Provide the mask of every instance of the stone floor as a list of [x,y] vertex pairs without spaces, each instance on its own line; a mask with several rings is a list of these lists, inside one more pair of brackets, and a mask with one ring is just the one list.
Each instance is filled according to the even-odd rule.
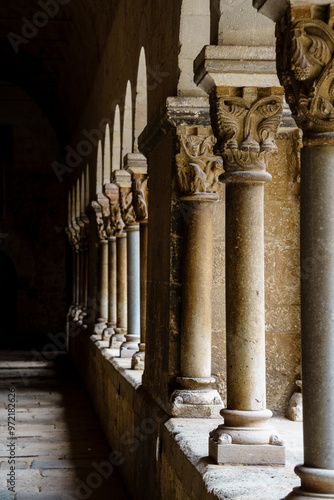
[[[76,499],[105,500],[125,500],[129,498],[117,472],[108,459],[111,452],[81,384],[71,368],[66,355],[59,355],[55,361],[33,361],[31,353],[15,352],[9,353],[3,351],[0,355],[0,500],[72,500]],[[10,483],[8,459],[11,451],[10,446],[15,456],[15,494],[8,490]],[[15,417],[14,436],[10,436],[8,426],[8,415]],[[15,415],[9,403],[13,400],[11,389],[15,395]],[[14,422],[11,417],[10,423]]]

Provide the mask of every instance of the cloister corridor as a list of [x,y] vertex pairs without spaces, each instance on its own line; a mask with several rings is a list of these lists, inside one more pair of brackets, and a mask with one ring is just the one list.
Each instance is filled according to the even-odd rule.
[[[60,354],[52,361],[35,360],[34,354],[20,351],[7,352],[3,351],[0,356],[0,439],[0,500],[77,500],[81,499],[102,500],[127,500],[128,497],[117,471],[109,461],[110,451],[82,385],[74,371],[66,354]],[[11,493],[7,488],[8,460],[11,441],[16,443],[16,493]],[[8,396],[10,388],[15,388],[15,441],[8,436]]]

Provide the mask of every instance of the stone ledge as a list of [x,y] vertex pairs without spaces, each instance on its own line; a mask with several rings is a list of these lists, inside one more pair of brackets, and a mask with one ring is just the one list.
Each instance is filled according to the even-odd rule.
[[[222,423],[222,419],[204,419],[170,418],[166,415],[166,422],[161,425],[159,433],[150,438],[160,444],[161,455],[159,467],[160,471],[159,482],[156,486],[156,491],[163,492],[162,499],[173,498],[182,490],[182,498],[209,500],[279,500],[289,493],[299,482],[294,472],[294,465],[303,462],[302,441],[302,424],[284,419],[274,418],[272,424],[286,444],[286,466],[258,466],[216,465],[208,454],[209,432]],[[94,365],[108,364],[114,368],[106,372],[113,378],[124,381],[126,386],[124,405],[130,406],[139,418],[143,419],[146,414],[137,413],[145,401],[149,401],[149,396],[141,385],[142,372],[130,370],[131,360],[126,358],[119,358],[119,350],[108,349],[108,344],[93,336],[90,340],[94,345]],[[143,445],[143,450],[138,451],[141,460],[148,464],[157,462],[157,454],[147,456],[147,448]],[[133,462],[131,454],[127,459],[125,465],[136,467],[138,471],[133,470],[134,476],[140,476],[140,466],[137,461]],[[115,446],[118,438],[108,436]],[[139,495],[135,498],[151,499],[150,495],[144,496]],[[128,473],[125,469],[122,474],[129,480]],[[112,385],[117,385],[117,380],[112,380]],[[127,411],[124,407],[123,412]]]

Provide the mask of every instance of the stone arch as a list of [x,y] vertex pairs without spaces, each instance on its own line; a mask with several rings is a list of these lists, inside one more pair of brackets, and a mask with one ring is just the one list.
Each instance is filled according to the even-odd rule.
[[120,113],[120,109],[118,104],[115,109],[114,118],[113,132],[112,153],[112,171],[119,170],[121,167],[121,130]]
[[110,133],[110,128],[108,123],[105,130],[104,149],[103,171],[103,185],[110,183],[111,177],[111,154]]
[[102,142],[100,139],[98,143],[97,154],[96,175],[96,193],[102,193],[103,179],[103,163],[102,146]]
[[147,71],[145,50],[142,46],[140,53],[138,67],[137,79],[136,96],[135,107],[135,111],[134,142],[134,148],[137,153],[138,151],[138,138],[141,133],[147,125]]
[[128,80],[126,89],[124,109],[123,124],[123,130],[122,153],[122,162],[125,155],[129,153],[132,153],[133,149],[133,121],[132,98],[132,93],[131,84]]

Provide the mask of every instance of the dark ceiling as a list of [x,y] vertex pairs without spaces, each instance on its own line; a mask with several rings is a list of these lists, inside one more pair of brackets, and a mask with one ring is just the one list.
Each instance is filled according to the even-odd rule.
[[0,31],[0,78],[24,89],[39,105],[48,117],[55,129],[61,145],[67,144],[85,103],[88,98],[111,26],[119,0],[1,0]]

